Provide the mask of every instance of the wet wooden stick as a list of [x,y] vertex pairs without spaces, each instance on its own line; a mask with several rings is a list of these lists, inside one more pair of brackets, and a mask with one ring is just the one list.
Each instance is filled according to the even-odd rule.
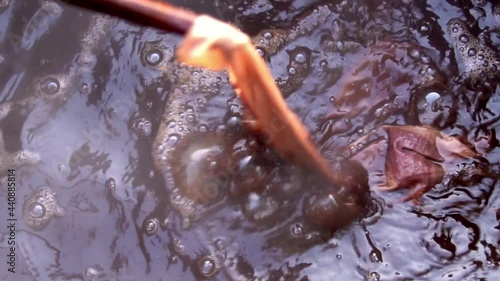
[[333,171],[311,140],[308,132],[300,120],[288,107],[284,99],[263,59],[258,55],[248,36],[231,25],[222,22],[205,15],[197,15],[162,2],[150,0],[65,0],[65,2],[96,11],[123,18],[139,24],[187,35],[177,51],[177,58],[186,64],[216,70],[228,69],[231,80],[236,92],[255,119],[255,126],[251,128],[261,132],[267,131],[268,143],[285,158],[311,171],[318,172],[335,185],[344,185],[343,176],[337,171]]
[[84,8],[122,18],[137,24],[153,27],[164,30],[181,34],[185,34],[191,27],[197,15],[187,10],[178,8],[164,2],[151,0],[63,0],[63,2]]
[[250,128],[265,134],[265,142],[279,152],[282,157],[309,170],[322,175],[335,186],[341,186],[345,184],[343,175],[338,171],[334,171],[311,140],[309,133],[296,114],[290,110],[274,80],[271,73],[262,57],[258,54],[249,37],[231,25],[207,16],[199,16],[191,29],[177,49],[176,54],[178,60],[189,65],[220,71],[224,69],[228,70],[232,85],[246,108],[255,120],[250,121],[252,125]]

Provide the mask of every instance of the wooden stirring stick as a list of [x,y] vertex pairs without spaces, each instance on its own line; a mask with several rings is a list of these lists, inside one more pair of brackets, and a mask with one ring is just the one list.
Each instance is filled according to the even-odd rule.
[[217,70],[228,69],[232,84],[243,102],[255,119],[256,127],[251,128],[263,132],[267,131],[268,143],[275,148],[283,157],[311,171],[317,172],[322,175],[335,186],[343,186],[345,182],[340,172],[332,170],[329,164],[322,156],[311,140],[309,133],[300,120],[288,107],[283,97],[263,59],[258,55],[248,36],[237,29],[233,26],[205,15],[198,15],[172,6],[163,2],[147,0],[66,0],[65,2],[97,11],[120,17],[142,25],[150,26],[187,35],[177,51],[177,58],[181,61],[190,65]]
[[181,9],[161,1],[147,0],[61,0],[63,2],[84,8],[122,18],[140,25],[153,27],[164,30],[181,34],[185,34],[191,27],[197,15],[187,10]]

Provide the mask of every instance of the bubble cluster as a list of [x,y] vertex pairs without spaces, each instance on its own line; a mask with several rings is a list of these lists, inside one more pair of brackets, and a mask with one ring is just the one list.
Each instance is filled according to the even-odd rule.
[[[198,124],[198,115],[204,111],[209,99],[219,93],[219,87],[222,83],[222,79],[219,73],[183,66],[176,64],[171,64],[169,79],[176,85],[170,92],[164,111],[162,121],[157,132],[153,146],[153,157],[156,168],[161,172],[166,183],[166,187],[170,193],[169,197],[172,205],[181,215],[185,226],[189,225],[190,221],[204,211],[203,205],[208,205],[220,196],[220,190],[225,184],[215,172],[219,171],[221,167],[215,162],[216,155],[220,153],[222,141],[213,135],[205,124]],[[162,45],[158,41],[155,46]],[[149,48],[145,45],[145,49]]]
[[[299,20],[297,24],[292,27],[289,31],[281,29],[267,29],[262,31],[252,38],[252,42],[260,56],[269,61],[271,56],[277,53],[291,41],[308,34],[315,29],[319,25],[325,22],[331,14],[331,10],[326,6],[321,6],[309,13]],[[288,77],[277,77],[276,83],[284,96],[287,97],[299,88],[310,71],[311,50],[304,47],[298,47],[290,53],[290,62],[287,67]],[[337,34],[342,34],[340,26]],[[338,21],[335,26],[339,26]]]
[[23,219],[26,224],[32,228],[36,230],[41,230],[45,228],[49,223],[53,217],[60,217],[64,215],[64,211],[58,204],[56,200],[56,193],[49,187],[44,186],[38,189],[31,194],[25,201],[23,207]]
[[310,13],[305,15],[298,19],[298,23],[289,31],[289,40],[292,40],[310,33],[316,28],[321,25],[327,22],[328,19],[332,17],[333,11],[327,5],[323,5],[316,8]]
[[492,79],[500,75],[500,59],[495,50],[486,44],[483,40],[479,40],[475,35],[471,33],[467,23],[458,18],[452,18],[447,24],[447,29],[448,33],[453,39],[457,50],[465,66],[465,70],[467,77],[474,83],[478,81],[484,81],[484,79]]
[[305,78],[309,75],[311,71],[311,67],[310,63],[312,51],[306,47],[297,47],[290,51],[287,51],[289,56],[289,63],[287,67],[288,71],[288,77],[279,77],[276,82],[285,98],[297,90],[301,87]]
[[252,42],[259,53],[263,58],[268,58],[277,53],[288,41],[288,36],[286,30],[274,29],[267,29],[269,30],[264,30],[252,38]]
[[134,121],[133,126],[134,131],[139,135],[142,136],[147,136],[151,135],[152,131],[152,125],[151,121],[145,118],[141,117]]
[[172,242],[172,247],[176,254],[180,256],[185,256],[187,253],[186,247],[183,243],[181,239],[177,238],[173,238],[171,244]]
[[85,32],[81,38],[81,45],[83,50],[81,51],[86,55],[92,55],[93,51],[99,47],[110,30],[114,21],[113,18],[106,15],[94,15],[91,19],[90,28]]
[[[0,129],[0,179],[6,175],[6,170],[20,167],[26,165],[33,165],[38,163],[42,159],[38,153],[27,150],[20,150],[13,152],[6,151],[5,146],[3,135],[3,133]],[[10,112],[12,104],[8,103],[2,103],[0,106],[0,120],[4,118]]]
[[62,6],[57,3],[56,1],[46,0],[42,0],[40,1],[41,5],[41,8],[46,11],[51,13],[58,14],[62,13]]
[[[179,213],[183,220],[183,227],[190,227],[191,221],[197,218],[199,211],[199,206],[192,200],[181,194],[177,187],[169,187],[173,189],[172,190],[169,197],[170,203],[173,209]],[[170,184],[175,184],[172,180]]]

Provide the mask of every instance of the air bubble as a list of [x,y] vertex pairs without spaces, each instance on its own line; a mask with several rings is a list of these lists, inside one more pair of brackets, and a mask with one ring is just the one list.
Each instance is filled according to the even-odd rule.
[[226,248],[226,246],[223,240],[221,239],[217,239],[214,243],[214,244],[218,251],[224,251]]
[[175,203],[182,203],[183,199],[183,197],[179,194],[174,194],[176,195],[172,196],[172,202]]
[[157,50],[153,50],[146,55],[146,62],[151,66],[156,66],[162,61],[163,57],[161,52]]
[[41,82],[40,87],[41,91],[46,94],[49,95],[53,95],[57,93],[59,91],[60,87],[59,81],[57,79],[50,77]]
[[468,35],[464,34],[463,34],[459,36],[459,41],[463,43],[468,43],[470,40]]
[[82,83],[81,87],[80,88],[80,93],[82,93],[83,94],[88,92],[89,88],[88,84],[86,83]]
[[272,39],[273,37],[272,33],[270,32],[264,32],[263,35],[264,38],[268,40]]
[[227,121],[226,127],[229,132],[232,133],[237,133],[242,127],[242,123],[240,118],[236,116],[231,116]]
[[302,224],[298,223],[292,225],[291,229],[291,233],[293,237],[302,237],[304,234],[304,228]]
[[169,136],[168,137],[166,141],[166,143],[168,146],[172,146],[176,144],[177,144],[180,139],[180,136],[176,134],[173,134]]
[[208,277],[213,276],[217,271],[217,265],[214,258],[211,256],[205,256],[198,261],[198,269],[201,275]]
[[146,220],[143,227],[146,234],[146,235],[150,236],[154,234],[158,231],[159,224],[159,220],[156,218],[152,218],[147,220]]
[[169,259],[169,264],[177,264],[179,259],[178,258],[177,256],[173,255],[174,256],[170,256]]
[[364,281],[380,281],[380,275],[376,272],[370,272],[366,277],[365,275]]
[[291,75],[295,75],[297,71],[296,70],[294,67],[290,67],[288,70],[288,73]]
[[479,60],[484,60],[485,56],[483,54],[479,54],[478,57]]
[[422,63],[426,64],[430,64],[432,60],[431,59],[430,57],[426,55],[422,55],[421,58]]
[[436,70],[432,67],[428,67],[426,70],[426,72],[431,75],[432,75],[436,74]]
[[99,270],[95,267],[90,266],[86,268],[85,273],[85,277],[89,280],[95,280],[95,279],[99,274]]
[[410,51],[410,56],[414,59],[419,59],[421,55],[419,50],[418,49],[414,49]]
[[472,57],[473,56],[475,56],[477,52],[475,48],[472,48],[468,50],[468,55]]
[[435,92],[429,92],[425,97],[426,103],[430,105],[431,104],[432,104],[441,98],[441,95],[439,93]]
[[195,120],[195,116],[192,114],[188,114],[186,117],[186,121],[189,123],[193,123]]
[[261,48],[256,48],[256,52],[257,52],[259,56],[264,57],[265,55],[265,51]]
[[109,178],[106,182],[105,184],[106,188],[113,192],[116,190],[116,182],[114,178]]
[[181,240],[177,238],[174,238],[173,241],[173,247],[177,254],[181,255],[185,255],[186,253],[186,249]]
[[322,60],[320,63],[320,66],[323,67],[323,68],[328,66],[328,62],[326,60]]
[[68,167],[67,167],[63,164],[59,164],[57,167],[59,172],[62,173],[66,172],[68,171]]
[[200,125],[198,129],[199,132],[206,132],[208,131],[208,127],[205,125]]
[[372,251],[369,256],[370,260],[373,262],[380,262],[380,260],[378,254],[374,251]]
[[40,230],[46,227],[53,217],[60,217],[64,215],[64,210],[58,205],[55,197],[55,193],[50,187],[44,187],[39,189],[33,194],[28,197],[25,201],[23,207],[23,219],[25,223],[33,229]]
[[301,64],[306,62],[307,58],[307,56],[305,54],[301,53],[297,53],[295,56],[294,60],[299,63]]
[[41,218],[44,216],[45,216],[46,211],[44,206],[42,204],[38,203],[32,203],[28,208],[29,215],[34,218]]
[[140,118],[134,122],[133,127],[135,132],[140,135],[144,136],[148,136],[151,134],[152,130],[152,124],[148,119],[144,118]]
[[430,32],[431,28],[431,26],[429,22],[425,21],[420,24],[419,29],[420,33],[424,34],[428,34]]

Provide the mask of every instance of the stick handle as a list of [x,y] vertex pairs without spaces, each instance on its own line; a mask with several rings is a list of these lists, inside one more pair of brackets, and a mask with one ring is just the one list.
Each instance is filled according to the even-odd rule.
[[185,34],[192,25],[197,15],[189,11],[177,8],[169,4],[160,1],[150,0],[63,0],[63,2],[88,9],[98,12],[104,13],[131,21],[137,24],[148,26],[181,34]]

